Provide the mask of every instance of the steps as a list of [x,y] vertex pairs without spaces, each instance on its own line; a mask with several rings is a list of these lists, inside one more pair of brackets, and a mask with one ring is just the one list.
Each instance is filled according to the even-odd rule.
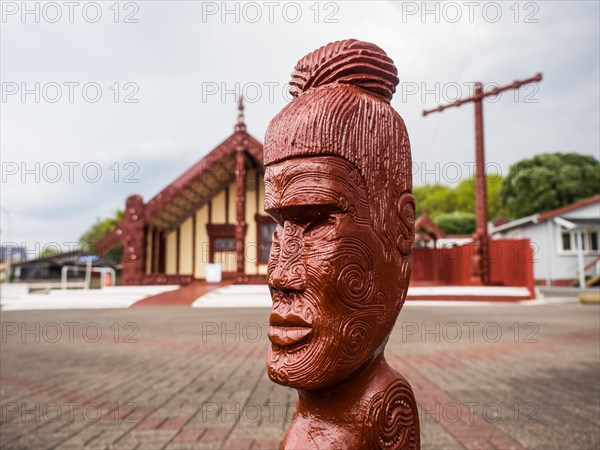
[[586,287],[600,286],[600,274],[599,274],[592,277],[586,281]]
[[[410,286],[407,298],[409,305],[412,300],[435,300],[469,302],[485,301],[516,302],[530,299],[530,291],[524,287],[472,286]],[[228,308],[251,307],[271,307],[271,300],[267,285],[231,285],[213,291],[197,299],[191,306],[198,308]]]
[[43,293],[24,294],[22,290],[19,295],[2,295],[0,305],[3,311],[20,310],[46,310],[69,309],[94,309],[117,308],[127,308],[139,301],[151,295],[178,289],[179,285],[168,285],[166,286],[127,286],[109,287],[102,289],[93,289],[53,290]]

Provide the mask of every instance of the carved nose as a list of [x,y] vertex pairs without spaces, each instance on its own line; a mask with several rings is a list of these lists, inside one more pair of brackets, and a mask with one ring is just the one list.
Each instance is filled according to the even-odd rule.
[[282,291],[304,291],[306,286],[305,279],[305,274],[304,267],[301,271],[299,265],[284,264],[278,263],[275,268],[268,278],[268,285]]
[[306,286],[306,268],[304,263],[303,254],[304,247],[302,237],[302,228],[286,223],[283,230],[283,236],[280,236],[279,248],[272,262],[269,266],[268,277],[268,284],[272,287],[280,290],[287,291],[291,290],[298,291],[303,291]]

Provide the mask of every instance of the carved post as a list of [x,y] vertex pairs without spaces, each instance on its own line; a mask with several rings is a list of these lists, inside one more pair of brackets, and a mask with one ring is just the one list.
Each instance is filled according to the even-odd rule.
[[236,272],[239,279],[245,274],[245,236],[246,230],[245,213],[246,207],[245,203],[246,183],[246,179],[245,158],[244,153],[247,143],[247,139],[246,128],[244,120],[244,112],[243,97],[240,97],[238,105],[238,118],[234,129],[237,136],[238,142],[236,149],[236,225],[235,233],[236,241]]
[[474,89],[475,131],[476,162],[475,183],[476,219],[476,231],[474,237],[475,249],[474,247],[473,270],[472,276],[473,281],[488,284],[490,279],[489,272],[489,239],[487,227],[488,218],[487,201],[487,190],[485,172],[484,136],[483,123],[483,109],[482,107],[483,95],[482,83],[476,82]]
[[141,284],[145,268],[145,227],[146,223],[145,210],[145,206],[142,197],[138,195],[132,195],[127,198],[122,227],[123,231],[123,264],[122,281],[124,285],[130,285]]
[[460,99],[446,105],[442,105],[430,110],[425,110],[421,113],[425,116],[433,112],[440,112],[448,108],[457,107],[472,101],[475,105],[476,162],[476,231],[473,235],[474,246],[471,281],[478,284],[488,284],[490,280],[489,247],[489,238],[487,230],[487,202],[485,172],[483,128],[483,99],[488,96],[494,96],[506,90],[517,89],[522,86],[534,82],[542,81],[542,74],[538,73],[533,77],[523,80],[516,80],[508,85],[491,89],[487,92],[483,93],[482,82],[475,83],[474,95],[468,98]]
[[238,275],[243,275],[245,271],[245,261],[244,257],[246,224],[245,219],[245,197],[246,177],[245,160],[243,147],[239,146],[236,150],[236,248],[237,270]]
[[269,323],[268,375],[272,381],[297,389],[299,397],[294,416],[281,448],[420,449],[418,411],[412,390],[406,379],[385,362],[384,348],[406,297],[411,272],[415,222],[415,203],[413,198],[410,144],[403,120],[389,104],[399,80],[394,62],[376,45],[353,39],[329,44],[302,58],[293,71],[290,92],[294,98],[268,125],[264,149],[265,177],[265,208],[277,222],[268,267],[268,281],[273,303]]

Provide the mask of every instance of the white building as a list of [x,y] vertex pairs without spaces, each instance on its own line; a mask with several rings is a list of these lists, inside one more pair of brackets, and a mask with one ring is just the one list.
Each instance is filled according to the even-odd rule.
[[599,247],[600,227],[600,195],[594,196],[554,210],[522,218],[493,228],[492,233],[494,237],[515,238],[530,238],[533,247],[534,259],[534,275],[536,282],[545,285],[570,285],[577,281],[581,287],[585,282],[585,276],[597,276],[600,269],[600,251]]

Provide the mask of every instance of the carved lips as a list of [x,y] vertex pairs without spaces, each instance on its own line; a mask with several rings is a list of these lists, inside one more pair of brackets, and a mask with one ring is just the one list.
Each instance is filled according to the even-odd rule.
[[277,313],[270,314],[268,338],[274,344],[283,347],[290,346],[300,342],[312,333],[312,325],[300,317],[293,314],[283,315],[283,316]]

